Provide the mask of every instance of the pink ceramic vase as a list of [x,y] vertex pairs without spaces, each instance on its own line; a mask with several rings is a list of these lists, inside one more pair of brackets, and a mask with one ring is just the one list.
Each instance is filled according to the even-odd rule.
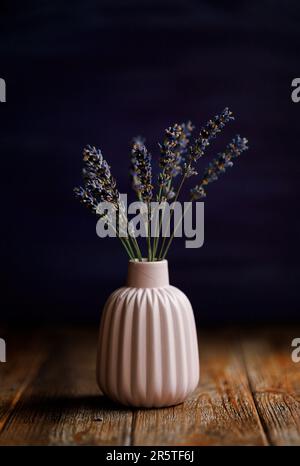
[[99,386],[102,392],[113,400],[123,404],[139,407],[161,407],[173,405],[183,402],[195,389],[199,380],[199,361],[196,329],[192,307],[187,297],[178,289],[169,285],[168,262],[164,261],[146,262],[129,261],[127,285],[115,291],[106,302],[101,319],[97,365],[97,377]]

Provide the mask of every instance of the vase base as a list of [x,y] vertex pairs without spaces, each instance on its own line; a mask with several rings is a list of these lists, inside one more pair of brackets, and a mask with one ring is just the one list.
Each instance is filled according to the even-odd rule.
[[105,395],[101,395],[103,396],[108,400],[112,402],[118,406],[123,407],[133,408],[140,409],[150,409],[148,410],[155,409],[169,408],[173,407],[178,406],[184,403],[189,399],[192,394],[184,399],[183,400],[160,404],[148,405],[142,403],[140,404],[127,403],[122,401],[115,400]]

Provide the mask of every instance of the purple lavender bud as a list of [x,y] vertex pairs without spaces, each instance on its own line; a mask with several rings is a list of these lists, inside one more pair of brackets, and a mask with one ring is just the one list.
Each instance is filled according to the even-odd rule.
[[200,199],[204,197],[203,192],[205,195],[204,186],[210,183],[217,180],[219,176],[223,173],[225,173],[226,169],[232,167],[233,165],[232,159],[234,159],[240,156],[242,152],[246,151],[248,148],[247,144],[248,142],[246,138],[241,138],[238,134],[227,146],[224,152],[220,153],[208,166],[205,170],[203,177],[200,183],[193,188],[190,192],[192,200]]
[[116,182],[111,174],[110,167],[102,155],[101,151],[92,146],[88,145],[83,149],[83,157],[84,167],[82,172],[83,176],[84,187],[75,188],[74,191],[77,198],[85,205],[94,212],[96,213],[97,206],[100,202],[105,201],[112,202],[117,208],[119,203],[119,193],[116,187]]
[[175,124],[165,130],[165,138],[162,144],[159,144],[160,150],[160,167],[162,170],[158,179],[159,186],[161,189],[163,198],[168,199],[172,198],[172,194],[167,192],[171,189],[171,181],[177,176],[182,173],[184,161],[188,151],[188,146],[191,134],[194,128],[191,122],[189,120],[187,123]]
[[153,186],[152,185],[152,177],[151,156],[144,144],[144,139],[138,137],[133,140],[133,144],[131,152],[131,163],[130,172],[132,179],[132,186],[135,191],[140,199],[145,202],[151,202]]
[[211,141],[217,136],[228,122],[234,119],[232,112],[226,107],[220,115],[216,115],[213,119],[208,121],[208,122],[205,126],[201,128],[199,135],[196,139],[193,146],[190,149],[188,157],[184,167],[184,172],[187,178],[194,174],[190,169],[193,164],[197,162],[199,158],[200,158],[204,155],[205,149],[209,146]]

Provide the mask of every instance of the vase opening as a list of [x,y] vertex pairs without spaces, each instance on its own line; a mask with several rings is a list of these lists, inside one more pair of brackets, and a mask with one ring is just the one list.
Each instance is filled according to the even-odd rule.
[[168,260],[156,261],[151,262],[144,258],[143,261],[130,260],[128,266],[127,282],[127,286],[137,288],[155,288],[164,287],[169,285]]

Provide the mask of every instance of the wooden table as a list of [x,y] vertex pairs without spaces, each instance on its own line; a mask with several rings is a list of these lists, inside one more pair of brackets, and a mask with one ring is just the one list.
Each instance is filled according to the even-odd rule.
[[243,331],[235,329],[218,331],[208,330],[199,333],[201,372],[201,381],[197,390],[184,404],[166,409],[129,409],[115,405],[99,394],[95,379],[95,359],[97,332],[95,328],[71,328],[23,330],[0,329],[0,336],[7,341],[7,363],[0,363],[0,445],[198,445],[300,445],[300,363],[294,363],[291,358],[291,340],[300,336],[300,327]]

